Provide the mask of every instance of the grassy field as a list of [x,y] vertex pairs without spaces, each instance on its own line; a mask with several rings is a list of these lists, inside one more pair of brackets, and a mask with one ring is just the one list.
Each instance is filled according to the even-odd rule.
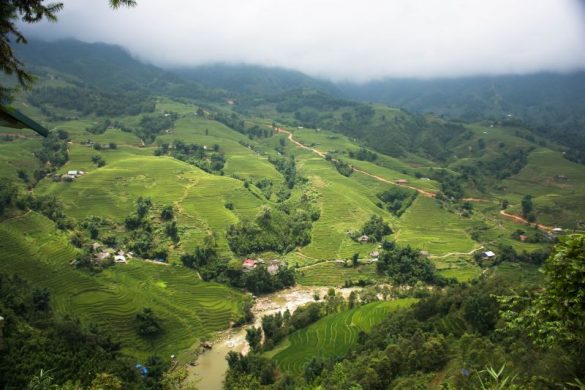
[[412,298],[408,298],[393,301],[375,302],[346,311],[324,317],[315,323],[290,335],[277,345],[275,349],[265,354],[273,358],[282,369],[296,374],[301,373],[305,364],[313,357],[321,357],[325,358],[342,355],[357,342],[357,336],[360,331],[368,332],[373,326],[381,322],[391,312],[399,308],[413,304],[416,300]]
[[432,255],[439,256],[454,252],[468,252],[479,246],[469,236],[466,230],[471,224],[470,220],[457,215],[439,207],[434,199],[420,196],[413,203],[411,207],[404,213],[400,220],[400,229],[396,236],[399,243],[416,247],[429,252]]
[[337,264],[334,262],[323,262],[317,264],[305,267],[297,270],[297,280],[299,284],[309,286],[343,286],[346,281],[350,280],[354,282],[361,280],[380,281],[386,279],[376,273],[376,268],[375,264],[362,264],[355,268],[350,266],[346,267],[341,264]]
[[[51,294],[53,306],[58,314],[64,315],[68,314],[81,319],[85,324],[94,323],[115,332],[117,338],[123,342],[124,349],[140,358],[156,353],[166,356],[188,348],[200,338],[227,327],[240,311],[241,294],[220,284],[204,282],[193,271],[180,267],[151,264],[136,260],[124,265],[115,265],[96,275],[76,270],[68,263],[76,257],[76,249],[69,244],[65,235],[55,229],[51,221],[33,212],[23,216],[2,222],[0,226],[0,271],[19,274],[38,286],[48,288]],[[145,307],[150,307],[162,321],[164,333],[151,342],[136,335],[134,316]]]

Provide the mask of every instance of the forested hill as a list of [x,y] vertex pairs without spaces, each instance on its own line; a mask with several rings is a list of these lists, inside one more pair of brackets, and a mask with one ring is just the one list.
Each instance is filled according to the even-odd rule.
[[188,68],[180,68],[171,70],[185,79],[195,81],[211,88],[221,88],[240,95],[272,96],[291,89],[306,88],[317,89],[331,94],[340,95],[340,90],[332,83],[324,80],[316,79],[297,71],[273,67],[266,67],[250,65],[237,65],[215,64]]
[[89,44],[74,40],[64,40],[53,42],[47,42],[31,39],[27,45],[16,45],[18,55],[27,66],[37,66],[50,67],[66,74],[72,75],[85,83],[98,85],[102,88],[127,86],[149,88],[161,83],[178,82],[179,78],[154,66],[146,64],[134,58],[122,47],[100,43]]

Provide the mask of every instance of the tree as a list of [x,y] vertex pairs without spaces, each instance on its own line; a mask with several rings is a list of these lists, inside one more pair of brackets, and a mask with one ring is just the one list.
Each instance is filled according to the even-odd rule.
[[[55,3],[43,4],[44,0],[2,0],[0,4],[0,70],[8,76],[15,75],[21,87],[30,88],[34,80],[33,76],[24,68],[24,64],[15,56],[12,46],[12,39],[19,44],[26,44],[27,40],[18,28],[18,22],[32,23],[36,23],[45,19],[53,22],[57,20],[57,13],[63,9],[63,3]],[[109,0],[110,5],[114,8],[122,6],[136,6],[135,0]],[[10,90],[0,85],[0,102],[7,95]]]
[[533,210],[533,206],[532,197],[531,195],[525,195],[522,200],[521,202],[522,210],[522,215],[526,218],[530,215]]
[[149,308],[144,308],[142,312],[136,315],[136,321],[138,325],[138,333],[142,336],[148,337],[152,337],[162,332],[162,327],[159,319],[155,316],[153,311]]
[[351,261],[352,259],[352,265],[354,268],[358,266],[359,264],[359,253],[354,253],[352,256]]
[[174,217],[173,205],[167,205],[162,209],[161,214],[161,219],[162,219],[166,221],[172,220]]
[[249,344],[251,349],[256,352],[259,349],[262,338],[262,332],[260,328],[252,327],[247,329],[246,330],[246,340]]
[[528,335],[539,345],[549,349],[559,344],[573,354],[574,361],[581,362],[581,373],[585,368],[585,237],[582,233],[565,237],[554,249],[544,266],[545,280],[544,288],[533,295],[525,296],[499,297],[500,304],[505,308],[501,316],[506,320],[507,329]]

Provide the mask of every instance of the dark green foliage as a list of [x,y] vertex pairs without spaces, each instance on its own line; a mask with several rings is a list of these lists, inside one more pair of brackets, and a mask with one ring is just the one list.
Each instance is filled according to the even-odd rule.
[[282,253],[286,253],[294,249],[295,247],[307,245],[311,239],[310,232],[312,219],[310,214],[302,208],[292,209],[284,207],[272,209],[267,207],[261,210],[254,222],[248,221],[244,221],[229,227],[227,233],[227,237],[230,248],[235,253],[241,256],[270,250]]
[[161,219],[165,221],[169,221],[173,219],[174,217],[174,213],[173,206],[171,205],[165,205],[161,211]]
[[91,159],[92,161],[98,168],[106,165],[106,161],[102,157],[98,155],[94,155]]
[[65,215],[61,204],[54,196],[36,196],[29,194],[19,198],[16,202],[18,207],[23,210],[30,209],[38,212],[55,222],[59,229],[71,229],[75,224],[74,220]]
[[403,247],[399,247],[395,245],[389,245],[390,247],[385,245],[384,249],[380,254],[377,265],[377,272],[387,274],[395,284],[402,285],[414,285],[419,281],[431,284],[445,284],[445,280],[436,274],[435,268],[432,262],[425,257],[421,255],[419,250],[409,246]]
[[65,164],[69,158],[67,146],[67,142],[69,139],[69,134],[65,131],[59,130],[56,132],[50,132],[48,136],[42,140],[42,149],[36,153],[36,156],[42,164],[50,163],[53,170]]
[[533,205],[532,196],[530,195],[525,195],[522,200],[521,203],[522,210],[522,214],[526,219],[532,212],[534,207]]
[[170,113],[160,114],[143,115],[139,123],[139,127],[135,131],[136,135],[142,139],[147,144],[152,143],[158,134],[165,130],[169,130],[173,128],[176,121],[179,117],[177,113],[171,112]]
[[[244,356],[231,350],[226,357],[228,364],[229,370],[226,377],[224,388],[228,390],[239,390],[245,388],[254,389],[259,388],[260,384],[267,385],[274,383],[276,375],[276,367],[272,361],[253,353]],[[245,378],[243,382],[238,381],[241,378]],[[255,381],[258,387],[253,386]]]
[[219,145],[215,144],[212,148],[208,149],[206,146],[195,144],[187,144],[179,140],[175,140],[172,145],[164,143],[157,148],[154,153],[156,156],[165,155],[170,155],[175,158],[188,163],[194,165],[207,172],[221,172],[225,163],[225,159],[223,153],[219,152]]
[[377,160],[378,156],[377,154],[368,150],[364,148],[360,148],[357,152],[351,151],[348,152],[348,156],[351,158],[355,158],[361,161],[368,161],[372,162]]
[[250,347],[254,352],[258,352],[259,349],[261,345],[262,335],[262,330],[259,328],[253,327],[251,327],[246,329],[246,341],[249,343]]
[[332,164],[336,167],[337,171],[344,176],[349,177],[353,172],[353,167],[349,164],[341,160],[337,159],[331,159]]
[[120,352],[120,344],[114,341],[111,337],[94,326],[84,329],[77,320],[69,318],[56,318],[51,309],[49,292],[45,289],[32,287],[20,277],[0,274],[0,312],[4,319],[4,325],[2,331],[2,353],[0,353],[0,387],[4,389],[24,389],[34,375],[38,375],[40,370],[49,371],[54,384],[61,384],[67,381],[79,381],[81,385],[88,386],[98,372],[112,374],[123,380],[125,386],[131,388],[137,385],[140,381],[132,368],[134,361]]
[[437,199],[447,198],[447,200],[452,200],[457,201],[464,197],[464,191],[462,185],[462,177],[451,173],[445,169],[435,170],[431,169],[429,177],[440,182],[441,184],[441,195],[437,194]]
[[360,231],[360,234],[367,235],[370,241],[374,241],[378,242],[382,241],[383,237],[387,235],[392,234],[393,232],[389,225],[384,221],[382,217],[376,215],[372,215],[368,221],[364,224]]
[[296,183],[297,179],[296,164],[294,156],[292,156],[288,159],[282,158],[269,157],[269,162],[273,164],[275,167],[284,177],[288,188],[292,189]]
[[263,265],[260,265],[249,271],[244,273],[241,277],[243,281],[243,286],[249,291],[256,295],[270,293],[285,288],[295,286],[295,273],[294,269],[281,266],[275,275],[271,275]]
[[0,183],[0,215],[4,214],[5,209],[12,205],[13,202],[16,198],[17,191],[17,187],[11,182],[7,180],[2,180]]
[[137,330],[138,334],[146,338],[152,338],[158,335],[163,331],[160,319],[156,317],[152,310],[149,308],[144,308],[141,313],[136,314],[136,318]]
[[100,121],[96,124],[90,127],[86,128],[86,131],[93,134],[102,134],[112,125],[112,121],[110,119],[106,119],[102,121]]
[[385,205],[387,210],[398,217],[402,215],[410,206],[418,194],[418,192],[413,190],[404,189],[399,187],[392,187],[387,190],[383,192],[377,194],[377,196]]
[[[85,87],[43,87],[36,88],[29,94],[28,99],[29,103],[40,108],[44,112],[50,114],[51,110],[51,106],[77,111],[83,115],[87,115],[94,114],[98,116],[136,115],[145,112],[153,112],[155,107],[154,101],[147,93],[139,90],[121,90],[119,89],[107,91],[94,89]],[[98,127],[94,134],[101,134]]]
[[483,159],[475,161],[472,165],[462,165],[456,169],[462,173],[462,179],[467,180],[478,181],[483,176],[494,178],[498,180],[502,180],[518,173],[527,163],[527,158],[530,150],[519,149],[515,149],[510,151],[505,151],[494,156],[488,159]]
[[183,254],[180,259],[183,265],[187,267],[197,269],[205,266],[217,259],[217,252],[215,248],[208,246],[202,246],[204,247],[197,246],[191,254],[187,253]]
[[[132,115],[136,115],[145,112],[153,112],[155,108],[155,104],[152,98],[146,92],[135,90],[135,91],[115,89],[117,90],[98,90],[83,86],[78,87],[43,87],[34,89],[28,96],[28,102],[35,106],[39,107],[44,113],[51,117],[51,107],[57,107],[77,111],[83,115],[111,116]],[[95,127],[95,134],[100,134],[100,129]],[[63,119],[55,117],[54,119]]]

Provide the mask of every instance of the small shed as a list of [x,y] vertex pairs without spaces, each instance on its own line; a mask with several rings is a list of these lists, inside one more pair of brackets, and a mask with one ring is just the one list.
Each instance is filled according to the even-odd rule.
[[494,259],[496,256],[494,252],[492,251],[487,251],[482,253],[482,258],[487,259]]
[[69,170],[67,173],[67,175],[74,177],[78,176],[79,174],[80,173],[76,170]]
[[358,240],[361,243],[365,243],[369,242],[370,239],[369,236],[365,235],[363,235],[359,237]]

